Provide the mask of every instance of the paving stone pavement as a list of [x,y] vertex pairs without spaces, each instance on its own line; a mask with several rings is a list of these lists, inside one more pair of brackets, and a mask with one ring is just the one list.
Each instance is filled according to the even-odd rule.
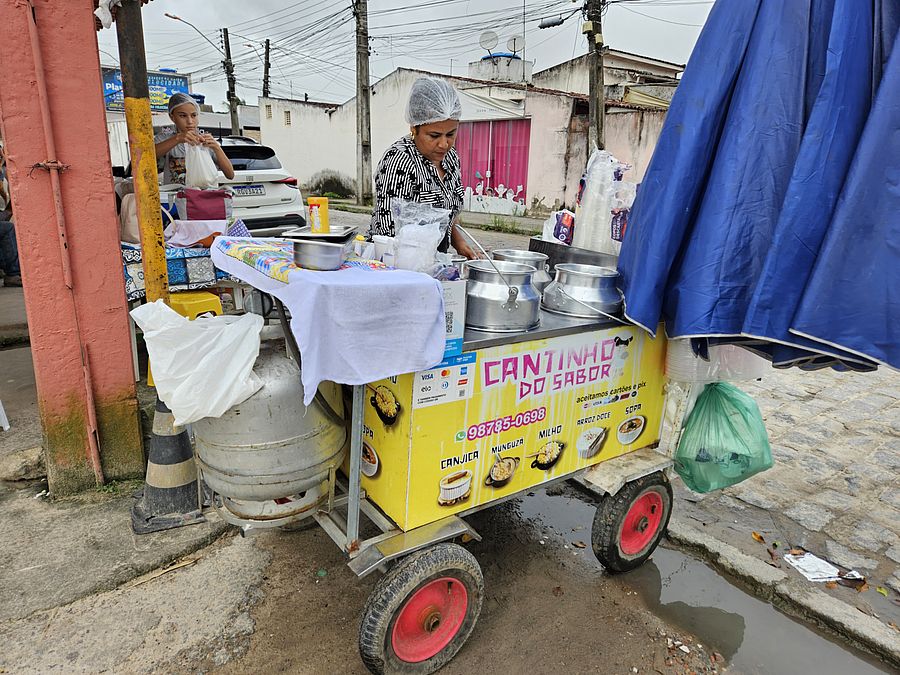
[[[838,373],[830,370],[807,373],[794,369],[786,371],[774,370],[760,381],[738,385],[756,399],[767,425],[775,467],[732,488],[706,495],[693,494],[677,481],[677,509],[703,525],[706,531],[752,555],[765,559],[794,575],[800,575],[780,558],[790,546],[802,547],[841,566],[854,568],[867,577],[870,589],[861,593],[842,587],[827,590],[881,620],[900,625],[900,373],[883,367],[876,373]],[[760,532],[767,542],[764,546],[752,538],[752,531]],[[886,597],[876,590],[880,587],[888,592]]]

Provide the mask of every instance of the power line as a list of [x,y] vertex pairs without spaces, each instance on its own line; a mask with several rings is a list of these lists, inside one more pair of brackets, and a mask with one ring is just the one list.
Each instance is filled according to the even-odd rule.
[[623,4],[620,2],[614,4],[620,4],[622,9],[647,18],[661,22],[681,26],[702,28],[704,24],[697,24],[681,22],[665,19],[647,14],[644,13],[626,6],[627,5]]

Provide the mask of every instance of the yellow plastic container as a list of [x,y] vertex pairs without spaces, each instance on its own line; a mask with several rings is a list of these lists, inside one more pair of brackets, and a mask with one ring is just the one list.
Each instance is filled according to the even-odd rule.
[[330,233],[328,209],[328,197],[309,197],[308,200],[310,214],[311,232],[316,233]]
[[[219,317],[224,313],[221,301],[218,295],[207,291],[179,291],[171,294],[169,306],[179,314],[191,320],[195,320],[199,315],[209,312]],[[148,363],[148,375],[147,382],[148,386],[154,386],[151,368]]]

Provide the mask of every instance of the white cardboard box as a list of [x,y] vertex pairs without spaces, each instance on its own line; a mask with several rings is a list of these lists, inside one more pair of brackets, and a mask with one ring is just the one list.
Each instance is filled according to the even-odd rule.
[[466,298],[466,287],[467,283],[464,279],[455,281],[442,281],[445,313],[446,333],[446,344],[444,358],[455,356],[462,353],[463,341],[465,326]]

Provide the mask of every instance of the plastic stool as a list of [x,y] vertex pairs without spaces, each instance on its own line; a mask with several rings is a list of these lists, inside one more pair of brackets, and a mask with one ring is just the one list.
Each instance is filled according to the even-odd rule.
[[222,305],[219,296],[213,293],[205,291],[183,291],[170,294],[170,307],[181,315],[193,320],[201,314],[209,312],[215,315],[222,315],[223,311]]
[[[169,306],[179,314],[191,320],[195,320],[200,314],[209,313],[219,316],[223,314],[222,304],[218,295],[205,291],[183,291],[170,294]],[[148,373],[147,382],[148,386],[154,386],[151,370],[148,363]]]

